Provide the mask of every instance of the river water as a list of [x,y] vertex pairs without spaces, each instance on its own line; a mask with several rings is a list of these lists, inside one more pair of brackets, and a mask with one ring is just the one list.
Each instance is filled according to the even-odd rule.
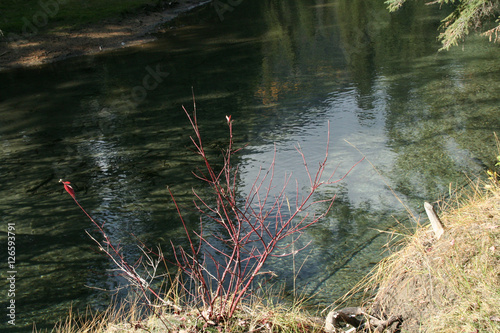
[[[115,266],[104,257],[85,233],[95,229],[57,182],[61,178],[74,182],[80,202],[97,221],[105,221],[108,235],[123,247],[124,255],[133,262],[139,257],[135,236],[150,247],[161,244],[168,255],[171,241],[183,245],[186,239],[167,190],[168,185],[184,208],[190,205],[192,187],[204,194],[204,185],[191,174],[200,164],[190,145],[191,130],[181,107],[192,108],[192,89],[196,100],[201,131],[215,161],[227,142],[226,114],[233,116],[235,145],[245,146],[236,159],[240,167],[238,190],[247,195],[260,167],[268,168],[276,148],[276,185],[290,172],[304,194],[309,182],[295,146],[300,145],[312,171],[323,158],[330,130],[328,171],[340,177],[365,155],[367,159],[354,168],[344,181],[322,188],[315,199],[338,196],[328,216],[304,234],[301,240],[310,246],[292,259],[271,261],[267,267],[278,275],[272,282],[311,299],[309,304],[324,308],[344,294],[382,257],[391,231],[414,226],[403,204],[423,223],[423,201],[436,201],[446,196],[451,188],[464,185],[468,176],[474,177],[493,164],[495,152],[494,131],[499,131],[500,47],[476,36],[448,52],[437,52],[436,30],[445,11],[413,2],[397,14],[389,14],[380,0],[301,0],[297,1],[245,1],[223,13],[208,5],[167,24],[158,41],[134,48],[69,60],[34,68],[0,73],[0,176],[1,244],[3,331],[29,331],[35,321],[38,327],[49,327],[72,309],[102,308],[114,294],[106,291],[117,287],[123,282],[112,270]],[[7,225],[15,227],[15,297],[8,296],[10,270],[7,264]],[[7,326],[7,302],[16,299],[16,327]],[[187,210],[186,217],[191,227],[197,229],[197,216]],[[295,184],[286,195],[294,196]]]

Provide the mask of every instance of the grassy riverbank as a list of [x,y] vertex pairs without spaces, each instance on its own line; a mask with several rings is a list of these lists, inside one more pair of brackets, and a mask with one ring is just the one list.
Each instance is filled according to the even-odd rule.
[[482,332],[487,333],[500,332],[500,189],[498,179],[485,184],[479,183],[460,191],[454,199],[444,204],[441,211],[441,219],[445,227],[445,234],[437,241],[429,226],[419,227],[414,234],[405,237],[400,243],[401,249],[383,260],[361,286],[371,291],[377,291],[376,296],[370,302],[371,313],[383,317],[394,315],[403,317],[402,332]]

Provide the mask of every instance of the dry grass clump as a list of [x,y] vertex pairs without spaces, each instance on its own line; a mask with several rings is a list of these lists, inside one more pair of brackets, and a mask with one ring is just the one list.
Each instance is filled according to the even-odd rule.
[[[127,332],[141,327],[141,314],[144,309],[136,303],[126,304],[125,303],[120,306],[112,305],[104,311],[99,312],[88,309],[85,313],[80,313],[70,310],[68,317],[56,325],[50,332],[53,333],[89,333],[98,332],[102,333],[107,332]],[[37,333],[48,332],[45,330],[38,330],[35,328],[33,332]]]
[[[156,314],[151,314],[151,307],[135,302],[127,303],[121,306],[112,306],[102,313],[90,312],[80,315],[73,313],[66,319],[54,328],[50,333],[106,333],[149,332],[154,333],[167,332],[184,333],[209,332],[214,333],[227,332],[244,333],[242,332],[269,333],[275,332],[292,333],[306,332],[311,333],[322,332],[323,319],[312,317],[305,309],[300,301],[293,304],[288,304],[282,301],[282,297],[273,295],[269,291],[269,295],[254,295],[246,302],[242,303],[235,316],[228,320],[217,323],[211,323],[204,320],[202,315],[203,309],[199,308],[184,308],[179,311],[172,312],[166,308],[156,307]],[[43,332],[34,330],[34,332]]]
[[445,234],[439,240],[435,239],[429,227],[420,226],[413,235],[405,237],[401,249],[382,261],[376,268],[364,287],[370,290],[377,290],[375,297],[370,303],[372,312],[378,316],[403,315],[402,332],[500,332],[500,188],[496,179],[486,186],[479,184],[470,187],[468,193],[463,190],[457,198],[443,208],[441,219],[445,226]]

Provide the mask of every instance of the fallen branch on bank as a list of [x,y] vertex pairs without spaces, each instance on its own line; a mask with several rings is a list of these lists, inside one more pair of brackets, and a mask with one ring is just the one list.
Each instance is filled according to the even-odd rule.
[[427,202],[424,202],[424,207],[427,215],[431,223],[436,239],[440,239],[441,237],[444,233],[444,228],[443,224],[434,209],[433,205]]
[[330,333],[370,332],[383,333],[386,329],[390,329],[386,332],[395,332],[402,320],[401,316],[392,316],[385,320],[379,319],[369,314],[359,307],[348,307],[340,310],[333,310],[328,313],[325,322],[325,332]]

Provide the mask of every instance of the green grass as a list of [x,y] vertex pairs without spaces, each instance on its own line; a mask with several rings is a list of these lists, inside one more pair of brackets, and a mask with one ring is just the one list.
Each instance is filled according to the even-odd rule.
[[[88,0],[84,1],[78,0],[27,0],[23,1],[15,0],[2,0],[0,3],[0,30],[2,30],[4,35],[11,33],[21,34],[27,21],[36,25],[39,31],[46,31],[55,30],[60,27],[71,28],[80,26],[85,24],[98,22],[102,20],[137,11],[146,6],[156,5],[162,1],[156,0]],[[46,24],[36,24],[36,21],[43,23],[44,18],[48,19]]]

